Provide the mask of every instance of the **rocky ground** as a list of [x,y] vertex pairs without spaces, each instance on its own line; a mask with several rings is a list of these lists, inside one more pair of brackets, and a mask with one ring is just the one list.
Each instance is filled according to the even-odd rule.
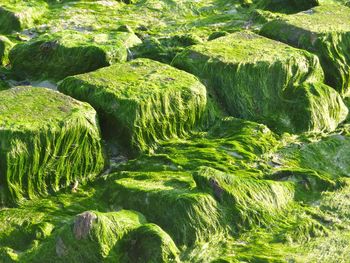
[[350,101],[350,2],[331,0],[120,0],[0,0],[0,262],[306,262],[350,262],[350,119],[348,115]]

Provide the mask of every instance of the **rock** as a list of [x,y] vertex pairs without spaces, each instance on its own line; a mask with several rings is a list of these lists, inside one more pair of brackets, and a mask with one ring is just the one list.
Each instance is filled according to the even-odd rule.
[[1,0],[0,5],[0,33],[5,34],[9,34],[13,31],[21,31],[22,29],[32,27],[35,23],[35,21],[39,19],[47,10],[47,5],[44,1],[40,0],[36,0],[18,1],[14,4],[14,2],[10,0]]
[[178,249],[173,241],[169,235],[158,226],[154,224],[144,224],[129,233],[122,241],[117,247],[117,255],[119,255],[118,262],[132,263],[155,262],[180,262],[179,257],[179,253]]
[[88,72],[104,67],[119,61],[125,61],[127,58],[127,49],[134,45],[142,42],[133,34],[124,32],[117,32],[110,36],[107,34],[82,33],[68,30],[50,35],[44,35],[34,39],[26,43],[16,45],[10,52],[9,57],[12,68],[15,74],[22,78],[39,79],[49,79],[60,80],[67,76]]
[[309,10],[309,11],[287,16],[272,21],[263,26],[260,32],[263,35],[271,38],[311,52],[318,56],[324,71],[327,83],[338,91],[343,97],[350,96],[350,53],[347,51],[350,44],[350,8],[339,5],[322,5]]
[[307,52],[293,48],[285,44],[262,37],[247,31],[235,33],[200,45],[191,46],[175,58],[173,64],[201,78],[212,91],[212,95],[216,96],[227,112],[233,116],[266,124],[274,130],[279,132],[284,131],[292,132],[334,130],[346,117],[348,111],[341,98],[333,89],[323,84],[323,72],[317,57]]
[[18,201],[24,198],[33,198],[37,196],[41,196],[68,186],[76,180],[83,182],[90,180],[101,172],[105,163],[96,113],[92,107],[87,104],[79,102],[67,96],[45,88],[23,87],[18,87],[0,92],[1,105],[0,110],[0,142],[1,146],[0,157],[0,184],[5,186],[6,190],[7,200]]
[[74,235],[77,240],[84,239],[86,239],[91,229],[93,223],[97,218],[97,217],[94,213],[87,211],[89,212],[85,212],[79,215],[75,218],[73,230]]
[[75,98],[90,103],[99,113],[102,119],[102,128],[109,134],[127,147],[128,152],[134,153],[152,149],[159,140],[185,135],[192,129],[199,126],[206,114],[207,106],[206,89],[194,76],[164,64],[146,59],[138,59],[127,63],[113,65],[91,73],[68,77],[60,83],[58,89],[62,92]]
[[285,182],[278,182],[245,177],[242,175],[227,174],[215,169],[207,167],[201,167],[192,175],[199,190],[209,192],[219,200],[221,204],[225,206],[229,210],[230,216],[230,222],[234,224],[237,229],[243,229],[253,227],[256,225],[263,225],[270,224],[277,216],[284,212],[293,201],[294,195],[294,187],[291,183]]
[[[82,258],[86,262],[107,262],[108,260],[115,260],[127,252],[123,251],[116,254],[118,244],[126,237],[129,232],[143,225],[147,226],[145,218],[139,213],[131,211],[122,210],[117,212],[113,212],[103,213],[95,211],[87,211],[66,222],[63,222],[62,226],[57,228],[52,235],[46,238],[40,246],[33,247],[26,256],[26,262],[52,262],[52,258],[56,262],[74,263],[80,262]],[[144,251],[144,256],[148,254]]]

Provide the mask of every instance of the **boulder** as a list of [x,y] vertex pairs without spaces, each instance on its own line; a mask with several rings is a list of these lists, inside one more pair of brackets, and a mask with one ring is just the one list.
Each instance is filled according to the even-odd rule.
[[91,106],[49,89],[29,87],[18,87],[0,92],[1,105],[0,110],[0,176],[1,200],[19,201],[24,198],[32,198],[54,192],[75,182],[85,182],[95,177],[104,169],[105,163],[99,128],[95,111]]
[[58,87],[60,91],[79,100],[88,102],[98,111],[102,120],[102,128],[110,135],[126,146],[131,153],[152,149],[159,140],[185,135],[192,129],[200,125],[207,111],[207,104],[206,89],[196,77],[167,65],[147,59],[137,59],[127,63],[116,64],[90,73],[69,77],[63,80]]
[[273,20],[262,27],[260,34],[265,36],[311,52],[318,56],[325,73],[326,82],[340,93],[343,97],[350,96],[350,54],[348,50],[350,45],[350,8],[339,5],[322,5],[307,11]]
[[292,132],[334,130],[346,117],[348,111],[341,98],[335,90],[323,84],[324,76],[318,58],[310,53],[291,47],[287,45],[246,31],[231,34],[200,45],[193,46],[178,55],[174,60],[174,65],[199,77],[210,88],[212,95],[217,97],[219,101],[226,111],[233,116],[266,124],[275,131],[281,132],[285,131]]
[[60,80],[68,76],[92,71],[109,65],[119,61],[125,61],[127,58],[127,49],[132,46],[141,42],[133,33],[121,32],[116,32],[111,36],[107,34],[81,33],[67,30],[57,33],[44,35],[33,39],[26,43],[16,45],[11,51],[9,55],[9,59],[13,70],[16,75],[21,78],[40,79],[47,79]]

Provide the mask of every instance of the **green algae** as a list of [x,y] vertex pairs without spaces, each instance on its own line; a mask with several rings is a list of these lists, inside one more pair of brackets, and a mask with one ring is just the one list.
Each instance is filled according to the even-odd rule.
[[111,205],[125,209],[137,210],[144,214],[149,221],[158,225],[167,232],[178,245],[185,245],[190,246],[197,242],[208,240],[213,236],[222,234],[225,230],[220,226],[218,210],[216,201],[208,194],[199,192],[191,189],[192,179],[186,173],[172,172],[161,173],[141,172],[130,173],[120,175],[128,177],[113,180],[114,177],[118,178],[119,174],[111,175],[108,183],[109,187],[105,191],[104,198]]
[[6,65],[8,62],[8,55],[9,51],[13,46],[13,44],[7,37],[3,36],[0,35],[0,66],[2,65]]
[[[319,262],[347,262],[349,232],[348,197],[348,141],[349,129],[345,123],[331,136],[325,134],[277,135],[264,125],[245,120],[226,117],[211,125],[209,130],[186,133],[186,137],[157,140],[157,144],[150,142],[145,143],[151,150],[130,161],[126,152],[117,150],[117,156],[110,156],[112,164],[106,175],[112,170],[118,172],[96,180],[87,185],[70,188],[47,197],[21,202],[17,208],[0,208],[0,262],[7,262],[86,262],[107,262],[111,261],[142,262]],[[87,35],[97,35],[100,40],[117,32],[134,32],[144,41],[129,52],[129,59],[142,56],[168,63],[186,47],[204,41],[214,32],[210,39],[233,32],[242,28],[257,28],[256,22],[246,15],[256,7],[251,1],[201,0],[158,1],[148,0],[125,4],[118,1],[47,1],[50,9],[27,31],[9,37],[12,42],[16,38],[31,38],[33,34],[57,34],[71,36],[70,31],[79,31]],[[316,62],[315,71],[310,71],[311,78],[302,78],[298,85],[303,83],[316,99],[308,104],[315,115],[314,120],[330,115],[325,120],[334,129],[338,124],[339,112],[331,110],[341,104],[336,93],[329,93],[327,85],[320,88],[323,77]],[[86,211],[95,214],[100,219],[86,239],[76,239],[73,229],[78,215]],[[121,234],[122,222],[126,215],[138,215],[143,220]],[[206,79],[202,79],[208,90],[207,104],[210,96],[221,104],[223,100],[215,94]],[[306,108],[303,96],[295,97],[295,104]],[[291,9],[287,5],[277,11],[291,13],[300,8]],[[267,20],[274,19],[282,14],[271,13]],[[122,210],[120,208],[130,208],[144,213]],[[324,130],[322,121],[317,121],[320,128],[315,130]],[[11,74],[0,76],[7,81]],[[46,79],[48,75],[42,74],[39,78]],[[120,141],[126,138],[117,135]],[[19,78],[30,77],[19,74]],[[295,54],[286,52],[287,57]],[[307,5],[307,1],[298,4]]]
[[140,214],[135,212],[122,210],[123,211],[104,213],[93,211],[88,211],[78,215],[56,231],[52,236],[41,245],[31,250],[22,260],[25,262],[42,262],[43,259],[47,262],[79,262],[82,258],[87,262],[107,262],[115,257],[112,255],[114,247],[123,237],[129,231],[138,227],[146,222],[145,218]]
[[1,199],[2,203],[8,199],[18,201],[26,197],[33,198],[38,195],[45,195],[60,188],[65,187],[76,181],[86,182],[101,172],[105,163],[95,111],[89,105],[81,103],[59,93],[45,89],[29,87],[23,87],[6,90],[0,93],[2,103],[0,124],[1,130],[1,149],[0,182],[3,189]]
[[114,32],[114,34],[95,34],[79,33],[71,31],[63,31],[63,32],[47,35],[43,35],[26,43],[16,45],[10,52],[9,57],[12,69],[17,76],[22,78],[41,79],[50,79],[59,80],[68,76],[92,71],[119,61],[125,61],[127,58],[127,48],[141,42],[134,34],[122,32]]
[[179,252],[176,246],[168,234],[165,232],[158,226],[154,224],[145,224],[136,229],[132,231],[123,239],[122,244],[118,245],[118,254],[123,256],[119,257],[119,262],[128,262],[132,263],[141,262],[155,263],[160,262],[180,262],[178,256]]
[[260,32],[263,35],[289,44],[299,48],[305,49],[317,55],[320,59],[321,64],[324,70],[327,83],[338,91],[345,97],[349,95],[349,63],[350,59],[347,49],[349,45],[350,34],[349,32],[350,10],[346,7],[339,5],[325,5],[314,8],[307,12],[302,12],[297,14],[284,17],[280,19],[274,20],[264,25]]
[[222,103],[227,111],[234,116],[264,123],[275,130],[291,132],[333,130],[345,119],[348,111],[338,94],[329,87],[322,84],[323,78],[323,73],[317,57],[306,52],[292,48],[284,44],[261,37],[249,32],[239,32],[206,43],[202,45],[196,45],[189,48],[176,57],[173,64],[194,74],[206,82]]
[[0,33],[7,34],[11,33],[13,31],[17,31],[34,26],[39,18],[41,18],[47,9],[47,5],[44,1],[40,0],[39,1],[35,0],[2,0],[0,4]]
[[139,59],[123,64],[118,64],[90,73],[66,78],[59,85],[58,90],[77,99],[88,102],[100,113],[102,121],[102,127],[110,134],[134,152],[152,149],[157,141],[177,136],[184,136],[193,128],[200,125],[203,118],[208,115],[206,89],[194,76],[161,63],[145,59]]

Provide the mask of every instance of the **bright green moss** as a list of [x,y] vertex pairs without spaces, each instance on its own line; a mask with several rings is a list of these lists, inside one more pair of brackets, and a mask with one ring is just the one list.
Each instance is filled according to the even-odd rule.
[[271,21],[262,28],[260,33],[265,36],[284,42],[299,48],[305,49],[317,55],[325,72],[326,79],[327,83],[333,87],[344,96],[349,96],[350,92],[350,56],[348,50],[350,43],[350,9],[340,5],[322,5],[306,12],[302,12],[294,15],[287,16],[277,20]]
[[63,31],[58,33],[41,36],[32,40],[27,43],[16,45],[10,52],[9,57],[14,73],[20,78],[43,79],[49,79],[60,80],[68,76],[95,70],[102,67],[107,66],[118,61],[125,61],[127,58],[127,48],[132,46],[141,42],[134,34],[123,32],[115,32],[111,34],[80,33],[72,31]]
[[235,225],[236,231],[241,231],[246,228],[253,227],[257,225],[262,226],[270,224],[277,218],[281,216],[281,212],[289,206],[294,200],[294,186],[290,183],[265,180],[259,180],[251,178],[246,178],[241,175],[227,174],[211,168],[206,167],[202,167],[193,175],[198,188],[205,192],[209,192],[222,204],[229,209],[230,213],[229,217]]
[[96,112],[90,106],[58,93],[44,88],[20,87],[0,92],[1,107],[0,128],[1,137],[0,164],[0,184],[3,188],[1,192],[1,201],[8,199],[18,201],[26,197],[32,198],[38,195],[45,195],[51,192],[67,186],[76,181],[85,182],[93,178],[103,170],[105,164],[102,148],[99,129],[97,122]]
[[13,44],[7,37],[3,36],[0,35],[0,66],[2,65],[6,65],[8,62],[8,55],[9,51],[13,46]]
[[149,263],[168,262],[180,262],[178,255],[179,251],[173,241],[167,233],[163,231],[160,227],[154,224],[145,224],[134,230],[129,233],[117,247],[118,251],[116,258],[118,258],[119,262],[132,263],[141,263],[145,262]]
[[90,73],[66,78],[58,87],[60,91],[77,99],[88,102],[102,115],[102,127],[110,134],[126,146],[130,152],[149,150],[160,140],[185,135],[193,128],[199,125],[207,113],[207,104],[206,89],[194,76],[161,63],[145,59],[138,59],[127,63],[118,64]]
[[292,132],[309,131],[334,130],[340,122],[345,119],[348,111],[339,95],[329,87],[322,84],[323,78],[323,73],[316,56],[249,32],[238,32],[203,44],[190,47],[175,58],[174,65],[194,74],[206,82],[230,114],[241,118],[264,123],[275,130]]
[[19,31],[23,29],[32,27],[36,22],[47,10],[47,5],[44,1],[40,0],[2,0],[0,4],[0,33],[7,34],[11,33],[13,31]]
[[113,178],[118,178],[118,174],[111,175],[108,181],[108,187],[105,191],[104,198],[108,203],[114,207],[119,207],[139,211],[144,214],[149,221],[155,223],[168,233],[177,244],[186,245],[194,245],[194,243],[212,238],[216,235],[222,235],[226,226],[220,226],[220,218],[216,201],[209,194],[196,191],[192,189],[193,181],[188,174],[180,172],[149,173],[143,172],[121,174],[124,178],[113,180]]
[[88,262],[111,262],[115,259],[114,250],[118,241],[120,241],[127,232],[140,226],[147,222],[141,214],[131,211],[122,210],[117,212],[102,213],[95,211],[88,211],[78,215],[74,219],[67,222],[60,228],[56,230],[54,234],[40,245],[21,258],[21,262],[70,262],[75,263],[83,261]]

